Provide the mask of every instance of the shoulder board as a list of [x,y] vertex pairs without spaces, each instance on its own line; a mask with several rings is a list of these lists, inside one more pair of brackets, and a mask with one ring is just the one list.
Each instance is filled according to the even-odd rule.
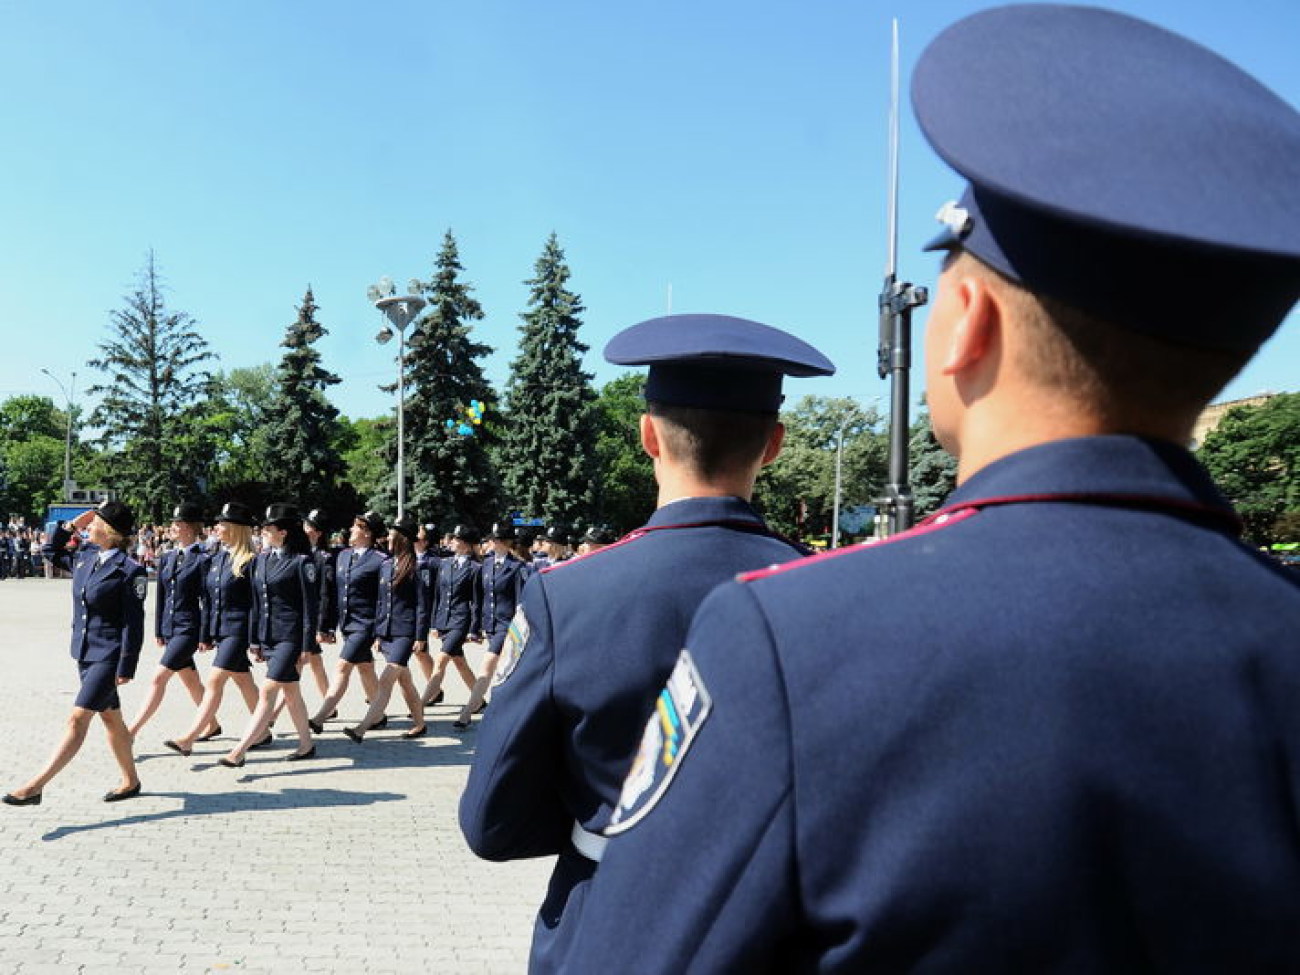
[[859,553],[865,549],[873,549],[892,543],[925,535],[949,527],[978,513],[977,508],[963,508],[948,512],[940,512],[913,528],[882,539],[873,539],[854,545],[821,553],[805,558],[739,574],[736,579],[741,582],[751,582],[838,558],[853,553]]

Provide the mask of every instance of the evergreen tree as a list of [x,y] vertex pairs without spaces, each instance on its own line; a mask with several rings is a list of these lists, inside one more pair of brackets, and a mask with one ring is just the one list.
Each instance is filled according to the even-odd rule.
[[909,439],[909,481],[913,496],[913,513],[916,520],[923,518],[940,508],[956,486],[957,468],[956,458],[943,448],[935,438],[928,409],[923,409],[912,424]]
[[100,345],[102,356],[88,364],[105,375],[105,382],[91,387],[88,394],[102,396],[89,422],[100,430],[111,488],[135,508],[139,521],[161,521],[178,500],[204,498],[214,449],[205,422],[211,377],[200,365],[215,358],[188,313],[169,311],[163,296],[163,286],[152,250],[132,292],[125,300],[125,308],[111,312],[111,337]]
[[590,373],[582,370],[582,355],[588,348],[577,339],[583,308],[580,297],[566,287],[570,274],[556,236],[552,233],[536,263],[527,310],[523,312],[519,353],[514,362],[506,393],[507,405],[501,468],[508,498],[526,515],[544,517],[548,522],[570,524],[589,519],[595,497],[597,427]]
[[266,451],[259,463],[264,480],[277,497],[297,502],[304,510],[325,505],[334,492],[345,468],[336,446],[338,435],[338,411],[324,396],[325,389],[340,382],[340,378],[322,367],[320,354],[314,344],[328,332],[316,319],[317,309],[312,290],[308,286],[295,322],[288,326],[281,346],[287,349],[276,372],[276,388],[263,441]]
[[[489,452],[495,447],[496,394],[484,376],[480,361],[493,350],[472,338],[473,323],[485,317],[471,285],[459,279],[463,270],[454,236],[448,229],[436,259],[431,280],[410,282],[411,293],[423,296],[429,304],[410,328],[409,346],[405,358],[405,462],[408,511],[420,519],[446,527],[459,522],[485,527],[500,516],[499,480]],[[395,424],[388,425],[390,470],[371,503],[379,510],[396,512]],[[481,421],[475,423],[466,412],[474,402],[483,405]]]
[[601,389],[596,404],[598,431],[596,456],[602,476],[597,504],[597,521],[611,526],[620,534],[644,524],[656,507],[658,492],[651,461],[641,445],[639,419],[645,408],[645,374],[628,373],[609,382]]

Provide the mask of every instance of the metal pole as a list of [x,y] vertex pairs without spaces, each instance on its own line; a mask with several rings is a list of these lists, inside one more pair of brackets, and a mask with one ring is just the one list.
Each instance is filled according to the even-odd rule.
[[835,475],[833,518],[831,548],[839,548],[839,527],[841,500],[842,468],[842,453],[844,432],[848,422],[847,417],[840,425],[838,433]]
[[398,327],[399,342],[397,400],[397,516],[400,520],[404,513],[405,495],[404,456],[404,327]]
[[71,482],[71,452],[73,413],[73,402],[75,394],[75,387],[76,371],[71,372],[71,392],[56,375],[46,368],[42,367],[40,371],[52,379],[64,394],[67,402],[67,417],[65,441],[65,465],[62,500],[66,501],[70,500]]

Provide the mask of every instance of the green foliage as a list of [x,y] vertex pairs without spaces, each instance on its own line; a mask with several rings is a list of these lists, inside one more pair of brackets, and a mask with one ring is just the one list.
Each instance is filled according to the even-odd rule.
[[297,503],[305,510],[325,505],[335,492],[345,464],[334,445],[337,439],[338,411],[324,396],[325,389],[340,382],[339,377],[324,369],[315,343],[328,332],[316,319],[317,308],[311,287],[307,288],[296,320],[288,326],[281,346],[286,349],[275,375],[275,388],[256,455],[261,474],[272,496]]
[[88,393],[102,397],[89,422],[99,428],[111,479],[108,485],[136,508],[137,520],[161,521],[172,504],[184,498],[203,498],[215,450],[205,423],[211,378],[199,365],[214,358],[188,313],[168,311],[152,251],[133,291],[125,300],[125,307],[111,313],[111,337],[100,345],[101,356],[88,364],[105,375],[105,382],[91,387]]
[[754,497],[770,524],[787,535],[809,537],[829,533],[833,522],[837,445],[843,428],[843,454],[841,460],[841,510],[864,504],[873,504],[881,492],[885,476],[886,440],[878,428],[881,420],[874,407],[864,408],[853,399],[806,395],[791,409],[780,415],[786,429],[784,445],[778,458],[760,473]]
[[8,398],[0,406],[0,441],[25,441],[39,435],[64,441],[66,434],[67,412],[58,409],[49,397],[32,395],[22,395]]
[[923,409],[912,424],[909,445],[909,481],[913,496],[913,510],[915,519],[919,520],[941,507],[948,496],[955,489],[957,474],[957,460],[940,445],[934,435],[928,410]]
[[65,442],[63,437],[55,438],[38,432],[20,440],[7,440],[0,444],[0,467],[4,474],[4,513],[22,515],[31,523],[42,521],[47,506],[60,500],[64,468]]
[[393,422],[388,419],[360,418],[352,422],[345,416],[340,419],[341,434],[337,444],[345,465],[345,481],[363,498],[368,498],[378,493],[386,480],[391,478],[392,465],[386,457],[391,444]]
[[[496,442],[497,399],[479,363],[493,349],[472,339],[473,323],[485,317],[471,285],[459,279],[463,270],[454,236],[449,229],[445,235],[429,281],[412,281],[412,289],[427,299],[429,305],[411,327],[405,369],[405,443],[408,510],[422,520],[442,525],[465,523],[485,526],[500,516],[499,482],[490,454]],[[374,508],[396,513],[396,424],[385,426],[389,436],[388,471],[371,497]],[[446,420],[464,418],[464,410],[475,400],[485,405],[484,420],[469,437],[447,429]]]
[[271,449],[267,438],[276,389],[274,366],[267,364],[238,368],[214,374],[206,428],[217,447],[212,493],[219,501],[232,500],[231,491],[236,484],[263,481],[263,464]]
[[609,382],[601,390],[595,403],[597,430],[596,457],[601,476],[596,507],[596,521],[611,525],[620,534],[644,524],[657,505],[657,487],[650,459],[641,446],[639,420],[645,408],[644,394],[645,375],[636,373],[628,373]]
[[582,370],[582,356],[588,349],[578,338],[583,308],[580,297],[566,287],[571,274],[555,234],[551,235],[536,263],[534,277],[525,282],[530,286],[529,310],[523,312],[519,350],[506,391],[506,418],[501,456],[501,470],[508,500],[526,515],[544,517],[548,522],[571,524],[589,520],[595,502],[597,425],[590,374]]
[[1231,408],[1205,440],[1197,455],[1241,515],[1246,525],[1246,537],[1258,544],[1300,540],[1295,533],[1296,513],[1300,511],[1300,392],[1274,396],[1260,405]]

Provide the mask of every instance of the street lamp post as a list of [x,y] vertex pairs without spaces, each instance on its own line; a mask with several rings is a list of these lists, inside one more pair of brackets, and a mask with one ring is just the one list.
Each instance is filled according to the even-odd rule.
[[424,299],[416,295],[395,296],[391,281],[384,277],[378,286],[372,286],[370,295],[375,305],[386,317],[392,328],[386,327],[375,337],[382,344],[392,339],[394,329],[398,337],[399,347],[397,361],[397,518],[404,515],[405,501],[404,440],[404,383],[405,329],[427,303]]
[[72,482],[71,473],[71,455],[73,419],[76,372],[71,372],[71,392],[48,368],[40,368],[42,372],[54,381],[65,395],[67,402],[67,417],[65,443],[65,470],[62,501],[71,501]]
[[833,516],[831,548],[839,548],[839,529],[841,498],[842,472],[842,455],[843,441],[845,430],[852,417],[846,417],[841,423],[838,430],[835,475]]

